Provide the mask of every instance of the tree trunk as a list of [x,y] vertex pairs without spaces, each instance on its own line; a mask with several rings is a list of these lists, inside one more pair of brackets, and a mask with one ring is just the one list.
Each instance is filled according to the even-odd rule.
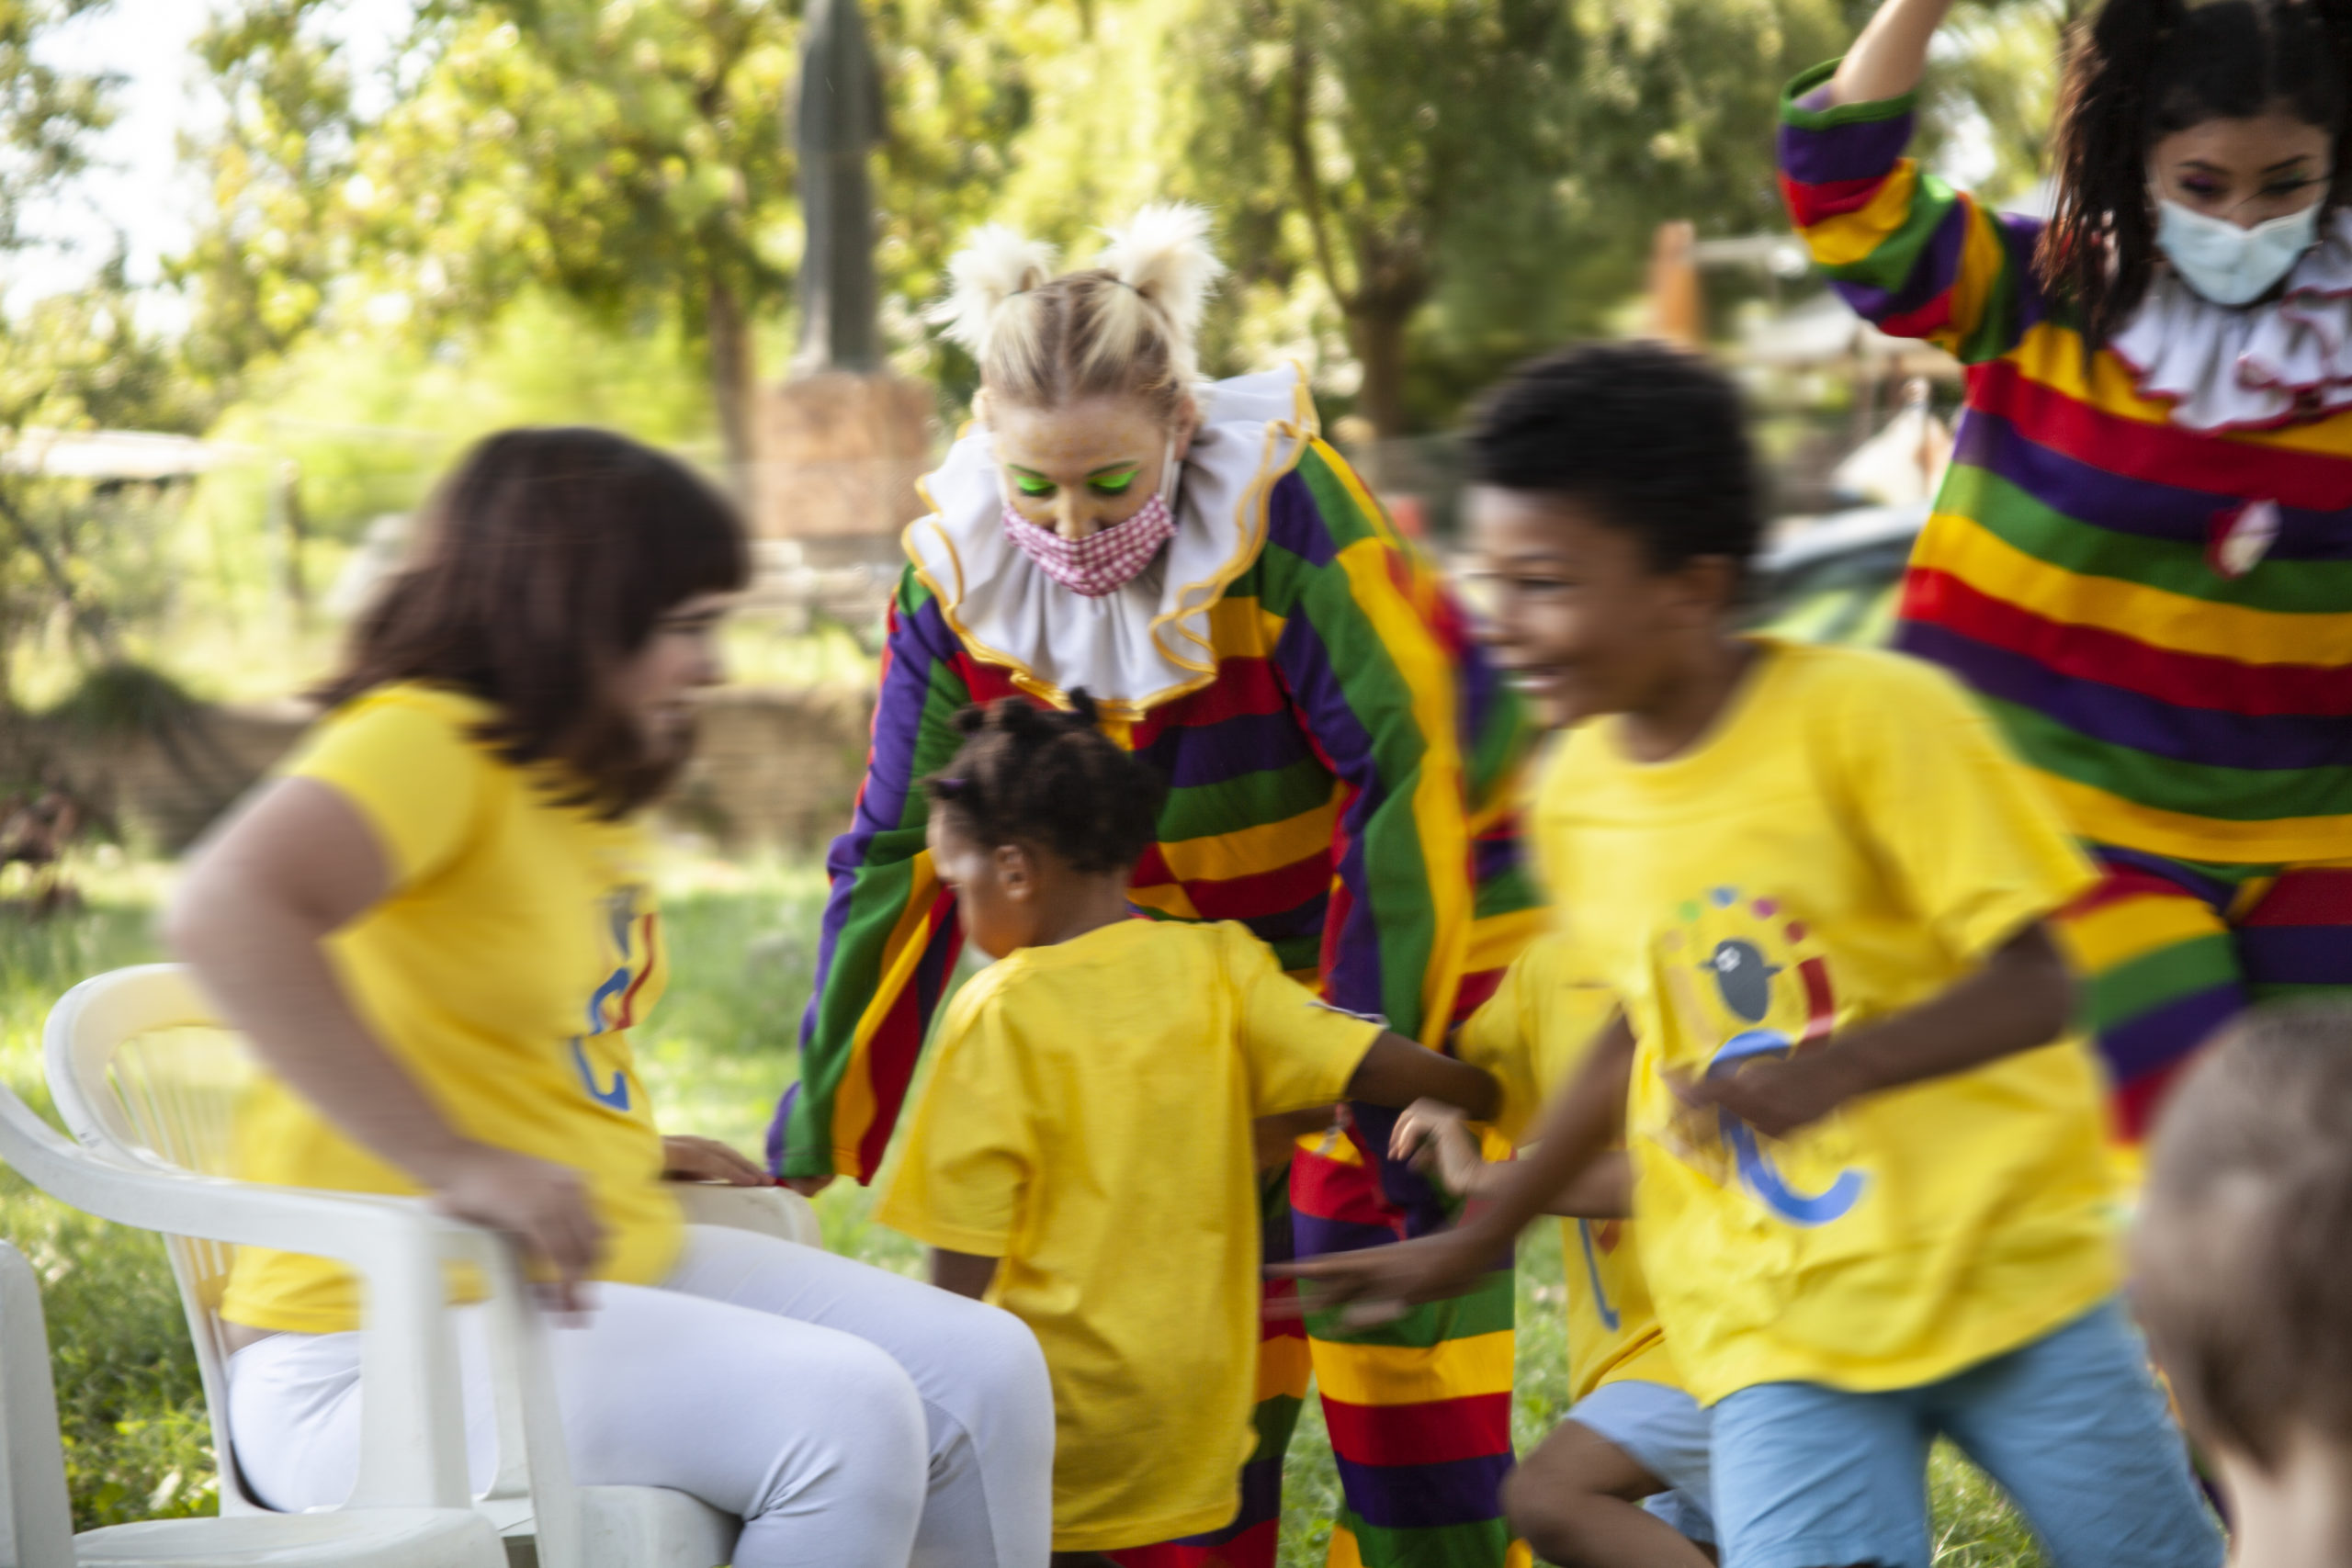
[[729,280],[715,274],[709,278],[706,311],[709,374],[729,483],[738,500],[749,505],[754,487],[754,464],[757,456],[753,415],[755,379],[751,336],[741,302]]
[[1350,335],[1363,373],[1356,411],[1370,422],[1379,441],[1400,439],[1408,431],[1404,395],[1406,329],[1412,311],[1384,303],[1360,303],[1350,313]]

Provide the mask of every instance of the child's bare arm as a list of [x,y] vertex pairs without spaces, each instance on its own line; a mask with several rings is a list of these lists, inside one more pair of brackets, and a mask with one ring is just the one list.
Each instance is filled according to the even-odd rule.
[[978,1300],[983,1298],[993,1281],[1000,1258],[962,1253],[934,1247],[931,1254],[931,1278],[934,1286],[953,1293]]
[[2073,1015],[2075,987],[2071,970],[2045,923],[2035,921],[2001,946],[1974,972],[1918,1006],[1835,1036],[1821,1047],[1781,1059],[1758,1061],[1722,1077],[1677,1085],[1684,1100],[1695,1107],[1721,1107],[1766,1135],[1781,1136],[1820,1118],[1849,1100],[1968,1070],[2016,1053],[2047,1044],[2064,1032]]
[[1385,1031],[1374,1041],[1347,1086],[1347,1099],[1402,1109],[1425,1097],[1460,1108],[1474,1119],[1484,1120],[1495,1115],[1500,1101],[1500,1087],[1487,1072]]
[[1363,1322],[1390,1308],[1459,1295],[1475,1285],[1520,1231],[1621,1136],[1635,1042],[1622,1012],[1601,1032],[1575,1078],[1547,1103],[1536,1124],[1537,1145],[1521,1158],[1504,1164],[1488,1201],[1454,1227],[1396,1244],[1268,1267],[1269,1275],[1310,1280],[1312,1309],[1343,1308]]
[[[1440,1183],[1456,1197],[1479,1198],[1493,1194],[1510,1171],[1510,1162],[1489,1162],[1483,1158],[1476,1137],[1458,1110],[1427,1099],[1409,1107],[1399,1119],[1391,1138],[1391,1157],[1413,1159],[1417,1170],[1434,1171]],[[1544,1212],[1570,1218],[1622,1218],[1631,1214],[1631,1168],[1629,1156],[1619,1151],[1599,1156],[1550,1200]]]
[[1547,1212],[1555,1215],[1590,1219],[1627,1218],[1632,1215],[1633,1174],[1630,1156],[1622,1149],[1599,1156],[1553,1198]]

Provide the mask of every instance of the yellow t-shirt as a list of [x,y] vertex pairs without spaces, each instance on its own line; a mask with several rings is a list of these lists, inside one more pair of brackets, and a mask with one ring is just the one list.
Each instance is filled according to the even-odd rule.
[[[649,886],[648,846],[637,826],[553,805],[532,773],[499,760],[468,734],[492,709],[448,690],[405,683],[376,689],[331,714],[307,737],[284,771],[327,784],[353,805],[373,829],[391,879],[388,897],[328,942],[332,963],[363,1021],[464,1136],[579,1169],[607,1234],[596,1278],[650,1284],[669,1271],[684,1237],[680,1209],[661,1184],[662,1149],[645,1091],[635,1075],[628,1031],[658,999],[668,975]],[[239,1174],[255,1181],[353,1191],[416,1193],[412,1179],[345,1137],[294,1090],[266,1077],[240,1109],[235,1137]],[[264,1328],[325,1334],[358,1326],[356,1280],[339,1264],[304,1255],[240,1247],[221,1310],[229,1320]]]
[[[1504,1088],[1504,1102],[1497,1125],[1514,1140],[1522,1135],[1544,1099],[1566,1082],[1616,1009],[1615,998],[1598,983],[1579,976],[1567,939],[1556,932],[1536,938],[1514,961],[1496,991],[1458,1031],[1455,1048],[1463,1060],[1493,1073]],[[1630,1221],[1562,1219],[1571,1398],[1579,1401],[1606,1382],[1631,1380],[1680,1386],[1639,1264]]]
[[989,1296],[1033,1327],[1049,1366],[1057,1415],[1053,1547],[1063,1551],[1116,1551],[1221,1528],[1238,1511],[1238,1469],[1252,1449],[1261,1252],[1251,1119],[1338,1101],[1379,1028],[1321,1006],[1244,927],[1130,921],[1098,929],[1064,944],[1021,949],[976,976],[943,1016],[929,1080],[908,1126],[900,1162],[876,1217],[932,1247],[1002,1259]]
[[1956,684],[1930,666],[1883,652],[1767,643],[1717,728],[1680,756],[1649,766],[1626,760],[1614,720],[1587,725],[1566,737],[1539,792],[1537,821],[1562,918],[1586,963],[1618,992],[1640,1042],[1628,1110],[1641,1257],[1679,1371],[1704,1404],[1759,1382],[1802,1381],[1861,1391],[1921,1385],[2026,1342],[2090,1308],[2119,1287],[2111,1172],[2103,1143],[2099,1076],[2086,1049],[2070,1039],[1950,1077],[1859,1100],[1785,1141],[1760,1138],[1737,1122],[1683,1113],[1664,1075],[1723,1069],[1750,1053],[1783,1051],[1922,1002],[1956,983],[1994,949],[2091,886],[2096,875],[2038,788]]

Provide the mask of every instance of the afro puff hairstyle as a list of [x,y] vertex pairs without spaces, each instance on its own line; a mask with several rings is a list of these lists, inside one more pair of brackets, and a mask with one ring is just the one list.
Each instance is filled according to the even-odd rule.
[[1165,785],[1150,767],[1099,732],[1095,702],[1081,689],[1071,693],[1072,711],[1042,710],[1016,697],[965,707],[955,717],[965,742],[944,770],[925,781],[926,796],[966,836],[982,846],[1022,841],[1045,847],[1083,874],[1128,871],[1154,840]]

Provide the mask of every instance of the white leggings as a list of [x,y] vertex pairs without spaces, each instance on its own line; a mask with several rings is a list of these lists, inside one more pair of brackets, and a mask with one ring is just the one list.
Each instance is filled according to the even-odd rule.
[[[744,1519],[735,1568],[1044,1568],[1049,1553],[1054,1419],[1046,1364],[1027,1327],[1006,1313],[854,1261],[749,1232],[693,1225],[678,1266],[659,1288],[597,1283],[588,1322],[550,1333],[554,1379],[578,1483],[673,1487]],[[272,1336],[238,1351],[229,1361],[231,1425],[243,1473],[262,1500],[286,1512],[342,1503],[358,1474],[360,1333]],[[469,1464],[478,1492],[496,1472],[496,1431],[479,1309],[459,1311]]]

